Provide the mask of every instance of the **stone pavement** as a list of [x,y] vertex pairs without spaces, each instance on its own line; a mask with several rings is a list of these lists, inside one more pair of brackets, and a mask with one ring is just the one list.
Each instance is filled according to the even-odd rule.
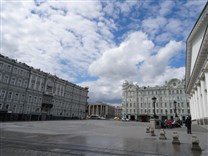
[[[73,120],[69,121],[65,120],[63,121],[52,121],[18,122],[14,122],[0,123],[0,156],[49,156],[67,156],[72,155],[95,156],[101,156],[118,155],[126,156],[130,155],[135,156],[154,156],[158,155],[165,156],[174,155],[181,156],[185,155],[190,156],[208,155],[208,130],[197,125],[192,126],[192,134],[186,134],[186,127],[170,129],[165,129],[167,140],[160,140],[159,137],[160,130],[159,129],[155,131],[156,136],[150,136],[150,134],[145,132],[148,123],[134,122],[127,122],[108,120]],[[195,135],[199,138],[202,152],[191,150],[191,143],[192,135]],[[174,131],[177,131],[179,135],[180,145],[172,145],[172,135]]]

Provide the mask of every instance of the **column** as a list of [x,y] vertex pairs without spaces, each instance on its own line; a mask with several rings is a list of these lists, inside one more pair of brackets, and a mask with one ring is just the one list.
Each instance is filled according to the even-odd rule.
[[93,105],[93,110],[92,115],[94,115],[95,107],[94,109],[95,105]]
[[199,113],[199,119],[203,118],[203,114],[202,105],[202,101],[201,90],[201,86],[197,86],[198,97],[198,101]]
[[[195,118],[194,109],[194,105],[193,94],[192,94],[190,99],[190,103],[189,108],[190,106],[190,112],[192,116],[192,118]],[[187,108],[188,110],[188,107]]]
[[196,119],[196,110],[195,97],[195,92],[193,92],[192,99],[192,103],[193,107],[191,108],[193,113],[193,117],[191,118]]
[[103,107],[103,114],[106,118],[105,106],[104,104]]
[[89,117],[91,114],[90,111],[91,111],[90,107],[91,109],[91,105],[88,105],[88,113]]
[[103,109],[103,105],[101,105],[101,112],[102,116],[104,116]]
[[[205,93],[206,97],[206,101],[207,101],[205,105],[205,110],[208,110],[208,73],[205,73],[205,89],[206,89]],[[205,117],[208,118],[208,111],[206,111]]]
[[199,118],[198,117],[198,113],[197,100],[197,91],[195,89],[194,94],[194,107],[195,115],[195,119]]
[[205,82],[206,81],[202,80],[199,82],[201,83],[201,87],[202,101],[202,114],[203,116],[201,117],[205,118],[205,115],[207,111],[205,110],[207,110],[206,107],[207,99],[205,89]]
[[96,115],[98,115],[98,105],[96,105]]

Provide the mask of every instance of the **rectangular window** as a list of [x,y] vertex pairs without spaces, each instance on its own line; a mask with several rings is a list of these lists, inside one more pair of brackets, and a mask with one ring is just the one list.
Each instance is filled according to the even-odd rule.
[[11,66],[9,64],[7,67],[7,71],[10,71],[11,70]]
[[17,85],[20,86],[22,85],[22,80],[20,79],[18,79]]
[[6,94],[6,91],[5,90],[1,90],[0,98],[4,98]]
[[18,100],[19,98],[19,94],[17,92],[14,97],[14,100]]
[[14,77],[12,77],[11,82],[11,84],[15,85],[16,81],[16,78]]
[[8,92],[8,99],[12,99],[12,92],[10,92],[12,91]]
[[3,69],[3,64],[4,63],[0,62],[0,68]]
[[27,80],[25,80],[24,82],[24,86],[26,89],[27,85]]
[[16,74],[17,73],[17,69],[16,66],[13,70],[13,73]]
[[3,82],[8,83],[9,77],[10,76],[6,75],[5,74]]
[[23,94],[22,93],[21,101],[24,101],[25,99],[25,95]]

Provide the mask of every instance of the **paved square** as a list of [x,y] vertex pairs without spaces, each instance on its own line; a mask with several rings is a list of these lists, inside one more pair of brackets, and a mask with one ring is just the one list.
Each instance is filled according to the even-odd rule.
[[[0,145],[0,156],[33,156],[40,155],[49,156],[82,155],[86,156],[119,155],[149,155],[185,155],[189,156],[208,155],[208,131],[205,129],[197,125],[193,125],[192,128],[193,134],[191,135],[186,133],[186,127],[165,130],[166,134],[167,140],[159,140],[159,136],[160,130],[155,130],[156,136],[150,136],[150,134],[145,132],[148,123],[134,122],[127,122],[108,120],[66,120],[62,121],[49,121],[27,122],[14,122],[0,123],[1,140]],[[191,141],[192,135],[196,135],[200,141],[200,145],[203,150],[202,152],[194,151],[191,150]],[[173,131],[177,131],[179,135],[180,145],[172,145],[172,135]]]

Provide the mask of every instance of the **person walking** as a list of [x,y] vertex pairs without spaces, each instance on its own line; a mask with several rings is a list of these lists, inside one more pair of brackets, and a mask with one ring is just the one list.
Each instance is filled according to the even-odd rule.
[[192,134],[191,131],[191,127],[192,121],[191,120],[191,116],[188,116],[185,122],[187,129],[187,134]]

